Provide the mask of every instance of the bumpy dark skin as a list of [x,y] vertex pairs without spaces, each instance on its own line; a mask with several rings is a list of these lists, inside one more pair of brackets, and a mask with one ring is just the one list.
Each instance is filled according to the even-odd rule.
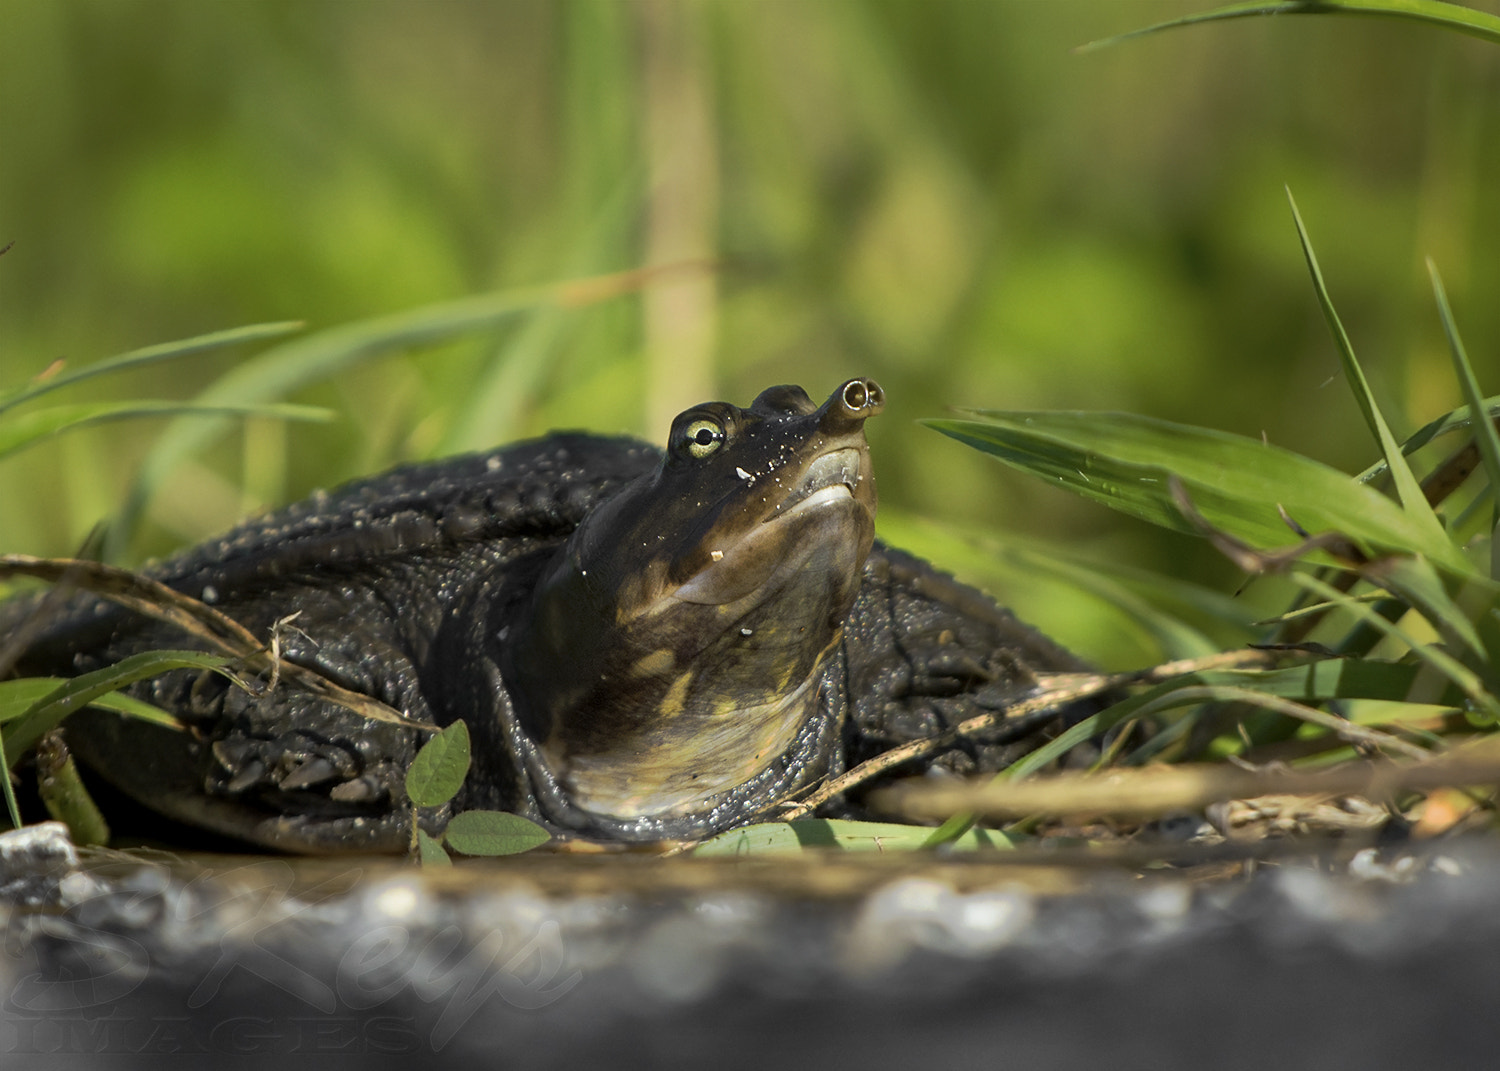
[[[282,655],[427,723],[468,722],[475,756],[465,788],[451,805],[421,818],[433,830],[458,810],[485,807],[521,812],[559,833],[610,842],[701,837],[756,818],[848,765],[986,710],[1003,710],[1035,687],[1034,672],[1081,669],[1077,660],[982,595],[908,555],[871,541],[874,495],[861,423],[882,404],[874,382],[853,379],[818,407],[798,388],[771,388],[747,410],[717,403],[682,414],[665,453],[633,440],[565,433],[483,454],[406,467],[301,502],[155,567],[152,576],[216,606],[261,635],[293,612],[295,628],[280,631]],[[179,734],[112,714],[85,710],[66,724],[72,750],[118,789],[169,818],[275,849],[306,852],[402,850],[411,835],[402,779],[426,732],[367,719],[284,685],[255,697],[213,674],[178,673],[138,686],[139,695],[177,714],[190,730]],[[145,648],[183,646],[181,634],[101,603],[81,602],[34,643],[18,667],[28,673],[81,673]],[[999,769],[1035,743],[1002,726],[989,741],[969,741],[936,760],[955,771]]]

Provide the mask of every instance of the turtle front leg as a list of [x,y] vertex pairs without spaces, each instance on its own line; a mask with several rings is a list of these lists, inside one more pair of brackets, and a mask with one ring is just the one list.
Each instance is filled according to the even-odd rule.
[[[843,632],[850,682],[852,735],[851,766],[907,742],[931,738],[980,713],[1002,711],[1036,691],[1038,673],[1084,671],[1082,662],[982,594],[910,555],[877,544],[865,568],[860,594]],[[961,774],[1005,768],[1047,737],[1036,717],[1011,725],[1000,719],[994,731],[958,740],[945,751],[903,771],[909,773],[936,766]],[[1058,711],[1053,724],[1062,724],[1095,708],[1085,702]]]
[[88,711],[69,719],[68,741],[92,768],[123,792],[169,818],[276,850],[299,852],[402,851],[410,841],[411,812],[404,793],[404,775],[421,743],[419,730],[370,720],[323,700],[284,687],[259,695],[250,694],[218,677],[172,675],[144,686],[142,697],[178,714],[188,727],[179,733],[110,713]]

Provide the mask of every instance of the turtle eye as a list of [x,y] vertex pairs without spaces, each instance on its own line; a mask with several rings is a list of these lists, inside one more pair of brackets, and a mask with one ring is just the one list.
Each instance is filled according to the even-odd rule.
[[698,419],[688,424],[684,431],[682,441],[683,447],[688,455],[697,459],[706,458],[719,449],[725,439],[724,429],[718,422],[708,419]]

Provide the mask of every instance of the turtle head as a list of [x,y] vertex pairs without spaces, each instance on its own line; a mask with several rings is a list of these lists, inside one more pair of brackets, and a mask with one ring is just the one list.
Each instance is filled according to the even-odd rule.
[[876,498],[863,423],[883,407],[883,393],[871,379],[853,379],[818,406],[799,386],[770,387],[747,410],[725,403],[700,404],[675,418],[660,466],[593,510],[549,565],[534,595],[529,620],[511,647],[507,678],[515,691],[521,724],[573,805],[592,813],[622,819],[690,814],[711,805],[712,798],[751,780],[786,751],[818,704],[819,668],[839,637],[873,539]]

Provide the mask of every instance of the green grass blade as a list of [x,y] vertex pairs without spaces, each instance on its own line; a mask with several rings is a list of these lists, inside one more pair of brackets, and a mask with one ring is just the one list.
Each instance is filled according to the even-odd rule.
[[[1472,411],[1468,405],[1463,405],[1429,422],[1406,439],[1402,445],[1402,454],[1408,457],[1442,435],[1472,427]],[[1382,477],[1388,472],[1388,466],[1384,460],[1380,460],[1355,477],[1359,482],[1369,483]],[[1492,421],[1500,415],[1500,396],[1492,396],[1482,400],[1480,411],[1486,413]]]
[[16,388],[0,392],[0,412],[25,403],[45,394],[88,379],[177,358],[204,353],[234,345],[265,341],[300,330],[304,324],[294,321],[251,325],[209,333],[191,338],[151,346],[121,354],[74,370],[63,370],[58,374],[35,380]]
[[[562,284],[510,290],[432,305],[324,330],[264,351],[225,374],[194,400],[204,406],[267,401],[331,376],[356,363],[493,328],[513,316],[543,304],[564,300],[578,284]],[[142,465],[105,552],[107,560],[121,556],[123,542],[134,529],[152,492],[180,461],[198,451],[226,427],[226,421],[209,419],[174,423],[164,432]]]
[[1372,392],[1329,294],[1308,234],[1289,188],[1287,195],[1304,254],[1322,310],[1334,337],[1344,371],[1357,402],[1380,447],[1392,474],[1400,502],[1416,524],[1431,531],[1434,538],[1449,542],[1440,522],[1426,499],[1397,442],[1375,401]]
[[1018,555],[1023,564],[1037,571],[1048,571],[1083,591],[1095,596],[1135,620],[1160,648],[1164,658],[1174,660],[1206,656],[1220,651],[1220,645],[1202,632],[1173,615],[1162,610],[1136,592],[1099,571],[1047,557],[1022,553]]
[[876,529],[881,538],[944,566],[970,582],[998,584],[1001,593],[1019,583],[1029,587],[1039,582],[1086,595],[1090,606],[1100,602],[1111,611],[1110,618],[1139,635],[1141,643],[1157,649],[1156,661],[1194,657],[1223,649],[1223,645],[1243,643],[1253,637],[1252,616],[1244,604],[1215,589],[1114,562],[1098,562],[1014,535],[933,522],[883,510]]
[[[927,846],[933,830],[923,826],[834,819],[799,819],[788,822],[765,822],[737,828],[711,838],[694,848],[694,856],[713,856],[797,852],[808,848],[853,851],[913,851]],[[1007,849],[1014,846],[1004,834],[992,829],[971,829],[949,842],[954,850]]]
[[[1251,689],[1262,694],[1306,704],[1343,699],[1370,699],[1457,707],[1463,702],[1468,691],[1446,676],[1423,664],[1335,658],[1274,670],[1211,671],[1186,674],[1158,684],[1080,722],[998,774],[999,778],[1020,779],[1044,768],[1076,746],[1147,709],[1159,711],[1170,705],[1166,698],[1175,692],[1190,688]],[[1201,699],[1183,698],[1181,705],[1202,703]],[[1469,684],[1478,685],[1477,677],[1468,674]],[[1453,662],[1463,674],[1468,672]]]
[[[1427,262],[1436,300],[1458,379],[1467,405],[1471,412],[1484,412],[1484,403],[1477,380],[1458,331],[1436,264],[1429,258]],[[1474,434],[1490,487],[1500,489],[1500,439],[1491,421],[1477,421]],[[1500,576],[1500,539],[1492,538],[1490,576]],[[1491,528],[1493,534],[1500,521],[1498,516]]]
[[[447,454],[484,449],[513,436],[517,421],[547,375],[554,372],[557,358],[580,321],[559,303],[549,303],[530,313],[526,322],[490,354],[476,374],[462,406],[455,407],[454,419],[442,441],[440,453]],[[620,239],[635,218],[637,177],[623,173],[616,178],[616,188],[574,238],[565,259],[565,272],[583,275],[600,264],[612,262],[627,246]],[[674,271],[673,267],[640,269],[633,274],[641,286],[663,271]]]
[[329,410],[317,407],[280,403],[239,405],[227,402],[211,405],[189,402],[139,400],[135,401],[77,403],[54,406],[8,418],[0,423],[0,458],[22,451],[50,437],[81,426],[117,420],[168,417],[195,417],[203,419],[243,416],[267,417],[284,420],[325,421],[333,419],[334,414]]
[[1457,686],[1491,722],[1500,722],[1500,700],[1490,693],[1479,675],[1434,645],[1421,643],[1404,630],[1365,605],[1309,574],[1293,573],[1294,580],[1320,597],[1336,603],[1359,620],[1406,645],[1413,654]]
[[1201,675],[1197,683],[1212,685],[1239,686],[1307,704],[1335,700],[1378,700],[1454,707],[1462,702],[1464,693],[1460,689],[1416,663],[1365,659],[1329,658],[1298,666],[1266,671],[1240,671]]
[[1283,2],[1260,2],[1240,3],[1168,21],[1080,46],[1075,51],[1081,53],[1114,45],[1127,40],[1179,27],[1241,18],[1293,14],[1324,15],[1357,15],[1398,18],[1434,26],[1500,44],[1500,17],[1438,0],[1283,0]]
[[973,829],[976,819],[972,813],[963,813],[950,816],[928,834],[921,844],[922,848],[934,848],[941,845],[953,843]]
[[1479,577],[1470,577],[1463,586],[1469,601],[1477,603],[1482,598],[1484,603],[1466,612],[1447,592],[1440,577],[1424,559],[1399,556],[1372,563],[1360,571],[1362,576],[1381,585],[1421,613],[1454,648],[1466,647],[1482,661],[1487,661],[1489,656],[1472,619],[1477,613],[1489,614],[1500,598],[1500,591],[1493,584],[1481,585]]
[[1473,574],[1473,568],[1439,527],[1420,523],[1383,495],[1312,459],[1245,437],[1124,413],[1034,412],[977,412],[984,420],[929,420],[926,425],[1029,473],[1108,506],[1174,530],[1198,534],[1173,501],[1168,476],[1177,475],[1186,486],[1198,510],[1214,525],[1260,548],[1284,546],[1296,540],[1277,513],[1278,504],[1309,532],[1338,531],[1376,551],[1417,552],[1462,574]]
[[[67,682],[67,678],[33,677],[0,682],[0,724],[14,720],[39,700],[55,691]],[[182,729],[181,725],[174,717],[158,707],[124,693],[112,692],[94,699],[89,705],[94,708],[110,710],[171,729]]]
[[146,652],[126,658],[117,663],[66,681],[35,702],[4,728],[3,739],[4,753],[12,762],[34,744],[41,735],[62,722],[67,715],[93,704],[103,696],[133,683],[177,669],[217,670],[228,664],[229,659],[200,652],[164,650]]
[[20,829],[23,823],[20,815],[18,802],[10,773],[10,759],[2,738],[0,741],[0,785],[3,785],[3,791],[8,815],[12,829]]

